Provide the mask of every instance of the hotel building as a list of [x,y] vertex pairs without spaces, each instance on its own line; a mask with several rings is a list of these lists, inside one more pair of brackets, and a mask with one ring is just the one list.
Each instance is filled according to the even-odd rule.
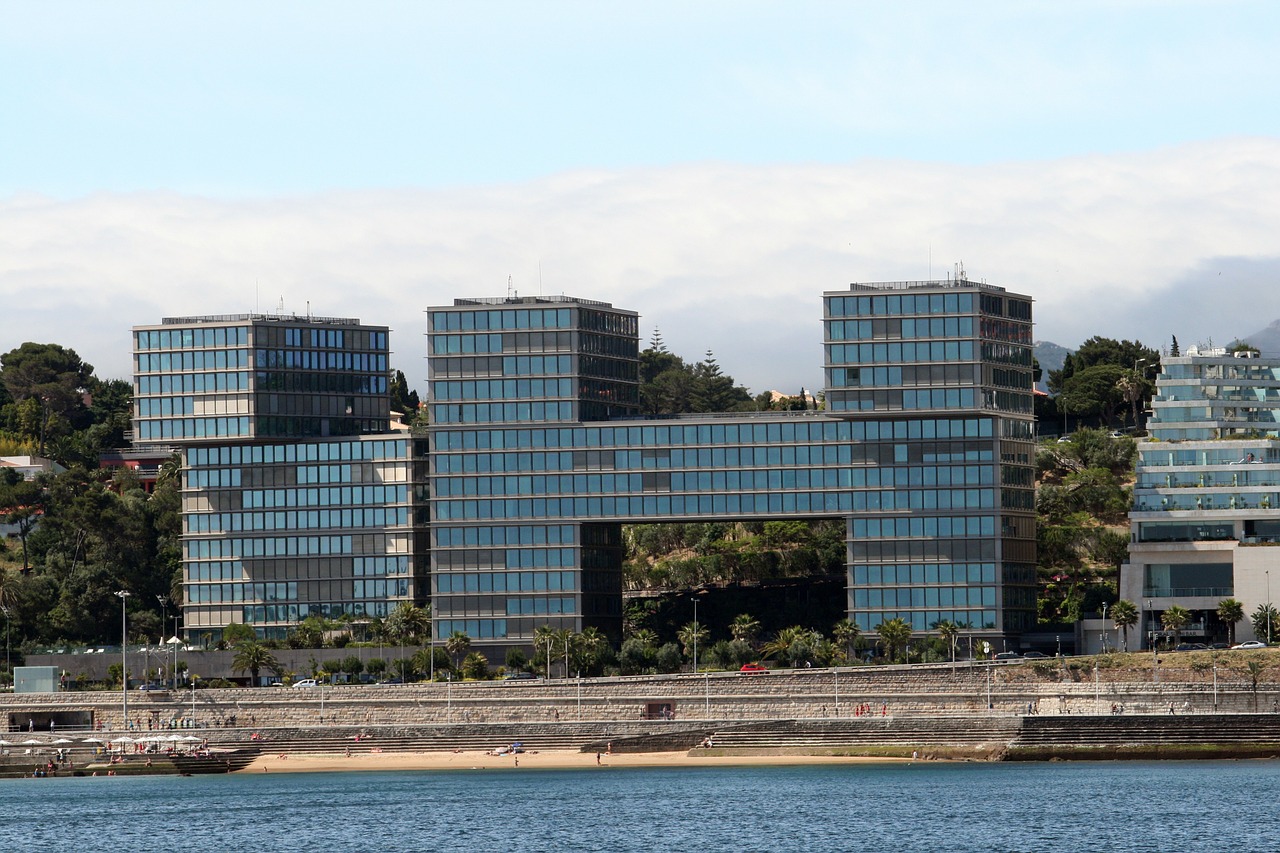
[[1121,570],[1120,597],[1135,602],[1142,613],[1141,631],[1145,644],[1164,635],[1160,615],[1174,603],[1191,611],[1193,620],[1180,634],[1188,640],[1227,640],[1228,629],[1215,614],[1219,601],[1232,597],[1243,603],[1247,619],[1235,627],[1238,641],[1255,638],[1247,617],[1260,605],[1271,602],[1270,569],[1277,568],[1277,585],[1280,580],[1280,359],[1256,358],[1254,354],[1190,348],[1186,355],[1163,358],[1146,439],[1140,442],[1131,522],[1132,536],[1128,562]]

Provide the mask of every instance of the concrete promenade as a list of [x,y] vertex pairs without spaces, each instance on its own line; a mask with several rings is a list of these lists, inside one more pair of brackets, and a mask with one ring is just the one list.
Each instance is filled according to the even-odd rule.
[[[1280,685],[1266,680],[1254,690],[1247,677],[1220,667],[1216,688],[1207,674],[1166,670],[1161,681],[1117,680],[1106,671],[1071,670],[1064,666],[1048,673],[1025,662],[969,664],[770,671],[762,674],[720,673],[610,678],[415,684],[411,685],[152,691],[130,691],[128,706],[133,733],[164,729],[395,727],[480,723],[663,722],[854,719],[873,716],[1107,715],[1118,705],[1128,714],[1192,714],[1273,712],[1280,706]],[[119,732],[124,729],[121,691],[4,695],[0,701],[10,731],[77,728]]]

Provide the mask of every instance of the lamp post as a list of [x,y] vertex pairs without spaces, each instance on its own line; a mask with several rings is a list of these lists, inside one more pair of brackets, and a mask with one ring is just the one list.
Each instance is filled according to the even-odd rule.
[[128,706],[127,637],[127,599],[131,594],[124,589],[115,593],[122,601],[122,645],[121,651],[122,659],[122,709],[125,731],[127,732],[129,727]]
[[1270,645],[1272,641],[1272,608],[1270,592],[1269,575],[1269,569],[1265,571],[1267,592],[1267,644]]
[[6,622],[6,670],[12,682],[12,668],[10,654],[10,635],[11,615],[8,606],[0,606],[0,610],[4,614]]
[[694,596],[694,672],[698,672],[698,597]]
[[1108,631],[1106,622],[1107,614],[1107,605],[1104,601],[1102,605],[1102,617],[1103,621],[1102,634],[1102,651],[1105,655],[1107,651],[1107,635]]
[[1159,681],[1158,664],[1159,663],[1156,636],[1156,625],[1152,600],[1147,600],[1147,615],[1150,622],[1150,629],[1151,643],[1153,658],[1153,683],[1158,685]]

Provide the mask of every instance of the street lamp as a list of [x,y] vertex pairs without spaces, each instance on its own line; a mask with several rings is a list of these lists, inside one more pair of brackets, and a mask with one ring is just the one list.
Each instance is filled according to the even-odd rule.
[[1272,608],[1270,592],[1269,577],[1269,569],[1265,571],[1267,592],[1267,607],[1266,611],[1267,617],[1267,642],[1269,646],[1272,641]]
[[10,656],[10,636],[11,614],[9,608],[5,606],[0,606],[0,610],[4,614],[6,622],[6,670],[9,676],[12,682],[12,668]]
[[127,599],[132,594],[124,589],[115,593],[122,601],[122,646],[121,650],[122,658],[122,709],[124,720],[124,726],[126,733],[129,727],[128,706],[127,639]]
[[698,597],[694,596],[694,673],[698,672]]
[[1150,624],[1150,628],[1151,644],[1153,656],[1153,683],[1159,684],[1158,662],[1159,664],[1156,639],[1156,625],[1152,600],[1147,600],[1147,613]]
[[1102,603],[1102,617],[1103,621],[1102,634],[1102,651],[1105,655],[1107,651],[1108,630],[1106,621],[1107,615],[1107,603]]

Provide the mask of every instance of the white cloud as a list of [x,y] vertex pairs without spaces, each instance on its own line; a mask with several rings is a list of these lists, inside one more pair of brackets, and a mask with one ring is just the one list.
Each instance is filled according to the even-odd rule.
[[[859,281],[941,278],[961,259],[971,276],[1036,298],[1037,337],[1072,347],[1091,334],[1140,339],[1149,344],[1246,335],[1280,316],[1280,289],[1257,284],[1278,267],[1273,238],[1280,229],[1280,141],[1236,139],[1133,154],[975,167],[877,161],[840,165],[749,167],[705,163],[647,170],[574,172],[520,185],[336,193],[277,199],[215,200],[169,194],[101,194],[66,202],[23,196],[0,202],[0,353],[31,339],[71,345],[106,378],[129,375],[128,328],[167,316],[271,310],[282,297],[287,311],[359,318],[394,328],[395,363],[420,388],[425,375],[422,310],[456,297],[504,295],[509,277],[522,294],[562,293],[606,301],[641,312],[643,339],[659,326],[669,348],[690,358],[712,349],[725,370],[757,391],[821,386],[821,293]],[[1218,270],[1238,286],[1220,286]]]

